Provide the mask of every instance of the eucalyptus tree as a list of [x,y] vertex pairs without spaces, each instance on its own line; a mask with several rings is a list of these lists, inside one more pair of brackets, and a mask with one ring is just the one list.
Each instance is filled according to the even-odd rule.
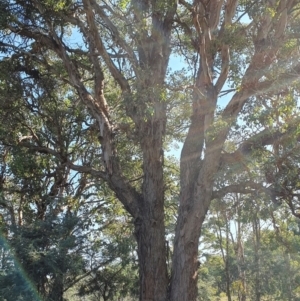
[[[178,1],[173,0],[111,1],[83,0],[79,1],[25,0],[5,1],[1,1],[1,48],[5,56],[4,60],[11,63],[15,72],[42,78],[50,74],[59,81],[68,85],[68,92],[74,95],[73,104],[84,107],[95,122],[94,129],[97,133],[100,143],[96,161],[87,159],[83,163],[69,157],[64,163],[67,168],[105,181],[132,217],[138,252],[140,280],[140,300],[167,300],[194,301],[197,295],[198,245],[201,228],[212,199],[233,192],[247,193],[264,188],[262,184],[246,177],[245,157],[291,134],[295,120],[299,120],[297,111],[284,127],[260,126],[244,135],[230,152],[226,152],[225,144],[229,134],[244,115],[249,116],[260,104],[258,99],[268,99],[272,104],[274,95],[288,93],[292,99],[297,98],[292,85],[297,81],[300,71],[298,45],[299,32],[298,4],[296,0],[265,1],[210,0]],[[180,160],[180,192],[178,216],[173,251],[171,275],[168,275],[164,214],[165,192],[164,173],[164,151],[167,138],[172,138],[173,129],[177,135],[185,134]],[[184,75],[170,74],[169,69],[172,53],[181,56],[192,69]],[[228,184],[225,180],[221,187],[216,185],[216,179],[223,171],[234,170],[244,175],[238,184]],[[53,150],[42,139],[38,138],[31,142],[30,148],[42,147],[44,152],[53,154],[60,159],[64,159],[64,154]],[[127,171],[132,161],[138,161],[140,166],[135,177]],[[218,100],[227,92],[232,92],[231,97],[222,103],[223,108],[218,112]],[[105,84],[109,78],[115,82],[114,86]],[[174,110],[176,100],[180,99],[178,109]],[[185,119],[188,112],[190,120]]]

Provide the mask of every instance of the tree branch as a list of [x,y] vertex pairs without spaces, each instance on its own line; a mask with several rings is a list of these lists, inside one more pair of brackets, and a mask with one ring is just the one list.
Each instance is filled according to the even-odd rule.
[[126,41],[122,38],[121,37],[118,29],[117,28],[107,16],[100,6],[95,0],[90,0],[91,5],[95,10],[95,11],[103,20],[111,32],[112,32],[114,39],[119,46],[123,48],[124,51],[128,54],[128,58],[131,63],[133,68],[135,72],[135,74],[138,74],[138,61],[132,47],[129,46]]
[[[221,67],[221,72],[219,77],[215,85],[215,88],[218,95],[227,80],[229,70],[230,54],[229,47],[224,41],[221,50],[221,56],[222,60]],[[221,30],[219,36],[224,33],[226,27],[232,24],[232,19],[234,16],[236,9],[238,0],[231,0],[226,4],[225,15]],[[220,10],[222,6],[223,1],[219,1],[219,6],[221,2],[221,7],[218,9]],[[216,27],[218,24],[217,22]],[[212,3],[214,3],[213,0]]]
[[[120,86],[121,90],[128,93],[130,91],[130,87],[127,81],[120,71],[118,70],[108,54],[98,33],[98,31],[97,27],[95,23],[95,16],[93,11],[89,0],[83,0],[84,5],[84,9],[87,17],[87,22],[89,26],[89,31],[82,27],[82,23],[80,27],[86,31],[86,35],[87,35],[93,42],[98,51],[99,55],[101,55],[110,71],[115,80],[117,81]],[[97,52],[92,54],[97,55]]]
[[234,184],[223,187],[216,191],[213,191],[211,200],[212,199],[220,199],[224,197],[226,195],[230,193],[234,193],[249,194],[256,192],[260,190],[264,190],[265,192],[266,188],[262,185],[251,181],[247,181],[238,184]]

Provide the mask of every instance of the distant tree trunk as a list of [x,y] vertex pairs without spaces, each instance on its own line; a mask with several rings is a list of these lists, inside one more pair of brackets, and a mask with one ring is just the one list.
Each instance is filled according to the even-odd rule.
[[[110,296],[109,291],[109,289],[107,283],[105,283],[102,293],[102,295],[103,301],[109,301]],[[100,301],[100,298],[99,299]]]
[[[229,256],[229,227],[228,223],[227,216],[226,217],[226,252],[225,265],[226,283],[226,292],[228,300],[229,301],[231,301],[231,294],[230,287],[231,283],[230,278],[230,272],[229,267],[230,269]],[[226,213],[224,214],[226,215]]]
[[255,301],[260,301],[261,299],[261,288],[260,269],[260,222],[257,216],[257,212],[256,212],[252,222],[253,228],[254,248],[254,252],[255,272],[255,282],[254,280],[255,286],[254,284],[255,292]]
[[241,214],[240,197],[237,193],[236,195],[237,203],[237,239],[235,251],[236,251],[237,260],[237,264],[238,268],[239,278],[241,282],[241,286],[238,295],[239,301],[246,301],[246,296],[247,296],[246,292],[247,288],[246,279],[246,275],[244,267],[245,265],[244,248],[242,238],[241,218]]
[[290,253],[289,255],[288,250],[286,250],[286,254],[285,252],[284,256],[287,268],[287,275],[286,279],[287,289],[287,293],[288,301],[292,301],[293,300],[292,283],[291,274]]
[[62,272],[60,273],[56,273],[52,287],[50,292],[49,293],[48,301],[62,301],[64,300],[63,295],[64,291],[63,278],[63,274]]
[[245,266],[244,249],[242,245],[242,242],[240,238],[239,237],[237,242],[238,246],[238,251],[237,249],[238,255],[238,268],[239,276],[241,283],[241,287],[239,291],[239,301],[246,301],[246,292],[247,288],[246,279],[246,274],[244,269],[243,268],[244,264]]
[[[226,240],[225,244],[226,244],[225,250],[224,251],[223,244],[223,240],[221,227],[217,225],[218,229],[217,237],[218,237],[220,249],[221,251],[222,257],[225,267],[226,290],[226,293],[228,301],[231,301],[231,294],[230,287],[231,283],[230,279],[229,260],[229,227],[227,218],[226,213],[226,211],[224,215],[225,219],[225,225],[226,229],[225,230],[226,236]],[[219,219],[219,215],[217,214],[218,221],[220,221]]]

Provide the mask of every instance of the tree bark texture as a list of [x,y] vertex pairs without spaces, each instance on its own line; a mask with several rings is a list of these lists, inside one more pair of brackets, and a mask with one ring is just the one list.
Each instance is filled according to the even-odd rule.
[[202,226],[211,201],[211,198],[213,186],[213,178],[212,176],[216,170],[218,165],[218,158],[217,154],[208,154],[205,161],[203,163],[199,176],[194,182],[194,187],[190,190],[184,190],[185,194],[181,193],[180,200],[179,215],[176,229],[174,247],[174,252],[172,264],[171,293],[171,301],[185,301],[196,300],[197,296],[197,292],[198,270],[199,266],[198,257],[198,245]]
[[164,193],[162,137],[164,129],[164,120],[159,119],[153,123],[149,122],[143,125],[149,129],[149,135],[141,139],[141,144],[143,151],[143,165],[144,177],[142,187],[142,193],[143,197],[139,209],[140,215],[135,221],[135,232],[138,248],[140,284],[140,300],[145,301],[165,301],[167,298],[168,276],[167,272],[165,234],[164,215]]

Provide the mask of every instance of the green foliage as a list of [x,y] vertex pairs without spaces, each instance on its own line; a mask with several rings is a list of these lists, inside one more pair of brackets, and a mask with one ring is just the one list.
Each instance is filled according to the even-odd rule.
[[[3,254],[2,267],[3,272],[0,276],[0,296],[10,300],[36,300],[55,301],[62,300],[64,291],[76,287],[77,293],[84,284],[95,280],[95,275],[101,274],[103,278],[118,284],[111,284],[110,295],[136,295],[137,268],[134,262],[134,242],[130,233],[129,220],[124,220],[125,210],[115,199],[105,184],[93,180],[90,176],[71,173],[65,164],[67,160],[79,160],[92,164],[99,164],[100,144],[93,124],[83,106],[76,101],[73,91],[68,89],[61,83],[48,76],[39,79],[20,76],[3,61],[2,86],[0,118],[2,120],[0,133],[2,178],[1,187],[2,199],[1,206],[1,223],[2,235],[7,235],[1,244]],[[133,177],[140,175],[140,165],[128,159],[128,173]],[[124,162],[133,152],[129,145],[120,139],[120,149],[124,147]],[[119,93],[115,92],[110,95],[110,102],[118,104],[117,99]],[[126,230],[127,236],[123,237]]]
[[57,1],[51,0],[45,0],[41,2],[45,5],[45,7],[48,9],[50,9],[56,12],[63,11],[67,9],[72,3],[72,1],[70,0],[61,0]]
[[[50,295],[56,290],[61,290],[57,285],[56,278],[63,274],[67,284],[67,274],[74,276],[81,274],[85,264],[83,258],[77,253],[70,253],[67,251],[77,248],[83,243],[80,238],[69,234],[78,224],[78,219],[70,217],[67,214],[62,220],[58,220],[56,217],[51,220],[39,221],[34,222],[30,225],[12,229],[14,236],[12,239],[8,239],[7,245],[2,245],[2,248],[6,250],[14,263],[10,269],[6,266],[1,267],[8,272],[0,277],[0,287],[1,295],[6,296],[7,300],[24,300],[21,298],[29,299],[29,294],[33,295],[32,300],[42,297],[46,300],[52,300],[46,297]],[[18,297],[13,294],[9,294],[9,292],[15,292]],[[9,246],[9,249],[4,247]]]
[[[255,300],[258,289],[263,300],[297,300],[299,296],[299,272],[298,268],[299,262],[299,220],[291,217],[282,207],[274,212],[266,200],[255,200],[257,206],[253,206],[253,200],[233,196],[225,202],[233,202],[231,206],[225,206],[219,201],[214,203],[207,221],[202,240],[206,250],[202,254],[202,263],[200,269],[200,295],[203,300],[217,300],[217,296],[226,293],[226,262],[228,263],[232,297],[237,296],[243,289],[243,278],[241,273],[245,273],[247,299]],[[226,242],[229,238],[229,254],[226,249]],[[229,216],[230,227],[226,227],[226,220]],[[223,255],[225,253],[225,262]]]

